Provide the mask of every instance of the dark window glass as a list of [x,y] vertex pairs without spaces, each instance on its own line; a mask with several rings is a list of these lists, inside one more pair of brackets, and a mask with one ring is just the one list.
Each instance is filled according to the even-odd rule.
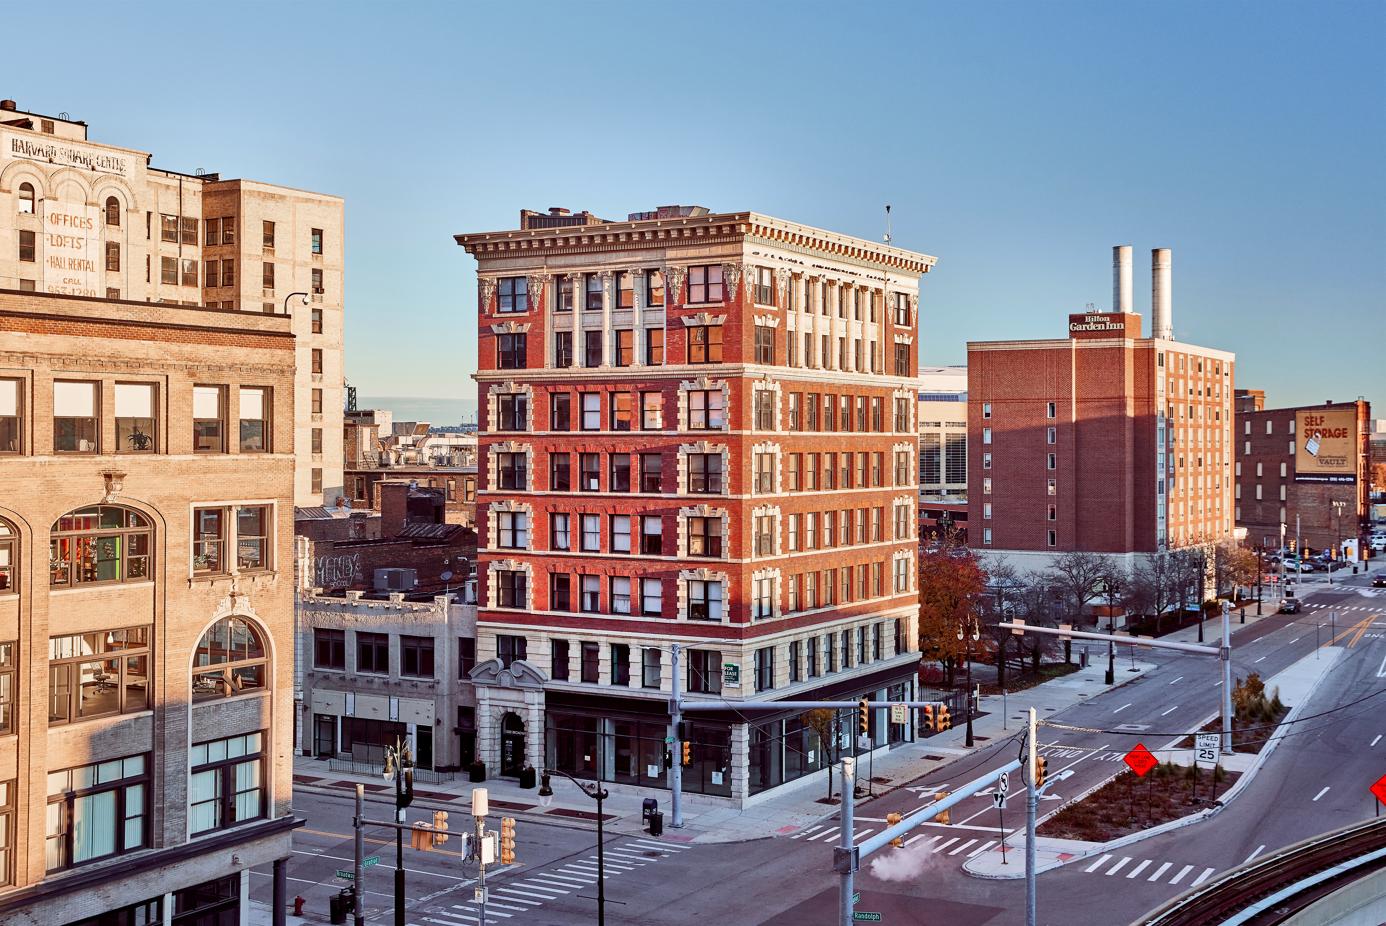
[[315,668],[345,670],[345,632],[341,630],[321,629],[314,629],[314,638]]
[[389,634],[355,632],[358,647],[356,672],[360,673],[389,674]]

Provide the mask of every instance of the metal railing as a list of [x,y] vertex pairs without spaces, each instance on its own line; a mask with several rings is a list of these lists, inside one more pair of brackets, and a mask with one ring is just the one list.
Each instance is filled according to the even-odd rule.
[[[328,765],[329,771],[380,777],[383,773],[384,764],[383,760],[376,762],[337,758],[329,758]],[[441,784],[455,780],[456,776],[451,772],[441,772],[423,768],[415,768],[414,773],[415,780],[430,784]]]

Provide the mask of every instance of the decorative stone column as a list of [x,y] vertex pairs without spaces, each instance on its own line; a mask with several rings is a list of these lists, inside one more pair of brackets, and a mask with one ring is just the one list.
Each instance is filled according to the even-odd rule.
[[601,367],[605,368],[613,366],[612,362],[615,348],[612,319],[614,300],[613,288],[614,282],[614,273],[610,270],[601,270],[598,275],[602,286],[602,331],[603,355]]

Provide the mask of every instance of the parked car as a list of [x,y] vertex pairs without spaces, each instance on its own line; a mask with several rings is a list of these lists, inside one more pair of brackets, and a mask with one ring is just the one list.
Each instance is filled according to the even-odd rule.
[[1299,599],[1295,598],[1281,599],[1279,604],[1278,613],[1299,613],[1301,609],[1301,603]]
[[1312,572],[1317,568],[1312,560],[1306,559],[1301,562],[1296,568],[1304,572]]

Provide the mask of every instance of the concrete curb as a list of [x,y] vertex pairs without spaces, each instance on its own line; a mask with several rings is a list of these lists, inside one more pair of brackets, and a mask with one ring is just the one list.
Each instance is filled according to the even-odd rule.
[[[1258,754],[1256,759],[1226,794],[1212,807],[1194,814],[1101,844],[1086,843],[1087,849],[1065,860],[1036,866],[1036,873],[1055,869],[1070,863],[1123,848],[1154,836],[1210,819],[1219,813],[1249,785],[1284,736],[1290,733],[1289,724],[1296,720],[1344,650],[1329,646],[1332,656],[1306,691],[1298,704],[1293,707]],[[1054,814],[1091,794],[1119,775],[1121,771],[1037,821],[1037,825]],[[966,863],[961,867],[968,875],[982,879],[1010,879],[1023,878],[1025,873],[1000,875],[970,871]],[[1208,718],[1199,724],[1200,728],[1212,719]]]

